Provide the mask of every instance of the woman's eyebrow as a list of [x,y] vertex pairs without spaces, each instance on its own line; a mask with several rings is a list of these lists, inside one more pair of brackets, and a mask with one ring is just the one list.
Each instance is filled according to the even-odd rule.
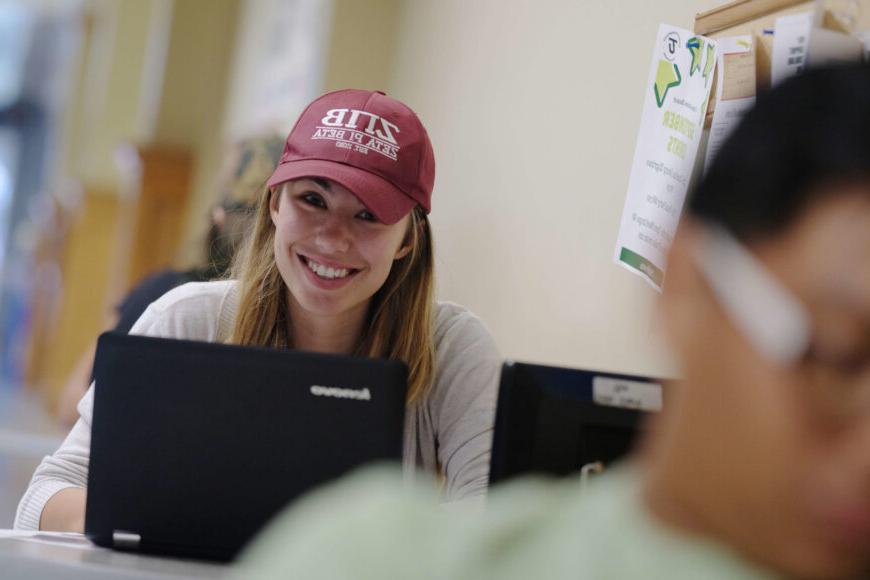
[[327,180],[320,178],[311,178],[309,179],[326,191],[331,191],[331,183]]

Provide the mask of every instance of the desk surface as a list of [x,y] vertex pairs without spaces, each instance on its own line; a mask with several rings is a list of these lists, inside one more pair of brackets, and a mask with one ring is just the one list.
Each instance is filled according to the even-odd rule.
[[36,580],[45,579],[74,580],[95,579],[176,580],[198,578],[227,578],[233,570],[231,566],[205,562],[165,558],[118,552],[94,546],[80,534],[54,534],[38,533],[27,536],[19,532],[0,530],[0,568],[4,580]]

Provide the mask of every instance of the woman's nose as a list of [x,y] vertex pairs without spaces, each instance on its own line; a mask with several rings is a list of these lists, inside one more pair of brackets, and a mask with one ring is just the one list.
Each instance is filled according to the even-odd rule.
[[351,245],[351,235],[349,226],[343,218],[338,216],[327,216],[318,228],[315,241],[319,250],[325,253],[332,254],[339,254],[348,251]]

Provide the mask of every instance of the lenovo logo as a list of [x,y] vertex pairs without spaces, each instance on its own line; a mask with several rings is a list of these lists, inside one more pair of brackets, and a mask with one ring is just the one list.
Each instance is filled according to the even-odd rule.
[[310,386],[310,393],[315,396],[358,400],[363,401],[367,401],[371,400],[371,395],[368,388],[356,389],[349,389],[316,385]]

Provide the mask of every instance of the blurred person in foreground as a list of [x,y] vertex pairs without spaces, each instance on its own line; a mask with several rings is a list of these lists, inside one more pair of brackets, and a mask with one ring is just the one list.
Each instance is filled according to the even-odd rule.
[[[171,289],[189,282],[201,282],[224,277],[241,242],[254,210],[257,195],[275,167],[283,150],[283,139],[276,135],[244,139],[231,147],[224,160],[218,179],[219,202],[211,208],[201,264],[185,270],[167,268],[149,275],[136,284],[116,307],[109,314],[104,328],[117,332],[127,333],[149,305]],[[56,411],[56,416],[65,426],[72,426],[79,417],[77,406],[93,379],[93,366],[96,349],[95,340],[79,359],[67,378]]]
[[630,462],[603,475],[581,494],[579,481],[525,480],[494,491],[485,514],[446,513],[422,490],[403,488],[391,471],[369,470],[308,497],[277,519],[244,555],[239,573],[242,578],[519,578],[730,578],[870,578],[870,68],[814,70],[791,79],[759,98],[689,197],[687,211],[669,254],[668,279],[659,305],[670,344],[681,367],[682,381],[670,386],[665,405]]

